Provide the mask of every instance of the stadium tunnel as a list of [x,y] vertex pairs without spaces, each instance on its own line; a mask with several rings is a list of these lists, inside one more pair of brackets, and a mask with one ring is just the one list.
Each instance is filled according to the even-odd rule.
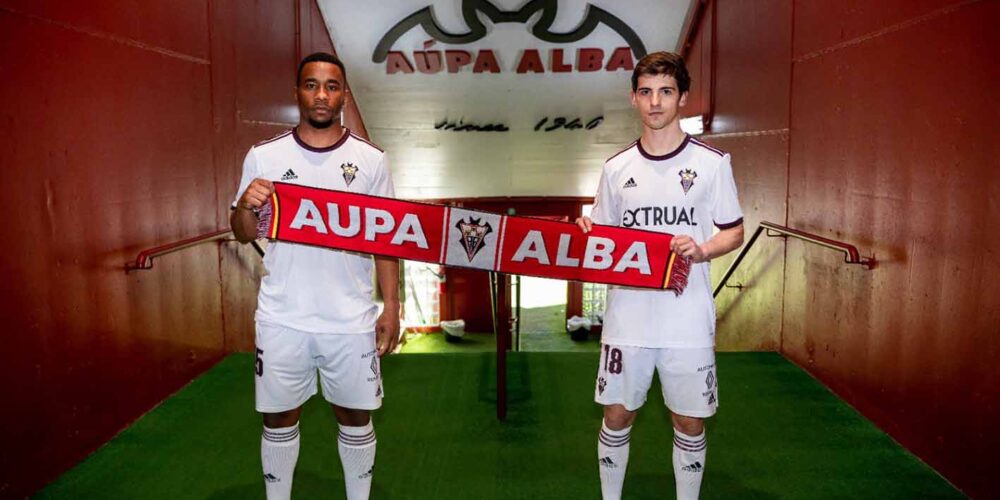
[[[713,447],[703,490],[705,498],[996,498],[1000,430],[1000,279],[1000,174],[995,127],[999,2],[986,0],[892,1],[709,0],[445,1],[354,2],[346,0],[91,2],[0,0],[3,178],[11,213],[0,267],[6,279],[0,310],[10,322],[2,329],[5,439],[0,454],[0,498],[263,498],[259,464],[259,417],[253,412],[254,310],[262,262],[256,250],[228,238],[230,208],[246,149],[295,125],[294,72],[301,57],[316,51],[333,51],[344,60],[353,96],[344,107],[344,125],[387,150],[399,198],[491,212],[572,221],[590,209],[603,163],[642,133],[627,100],[631,70],[640,55],[662,49],[684,54],[693,79],[684,125],[695,138],[731,154],[748,236],[764,228],[716,296],[721,407],[709,426]],[[543,317],[559,334],[537,336],[539,344],[520,334],[531,290],[516,277],[409,262],[404,267],[408,343],[384,360],[387,406],[375,415],[381,445],[373,498],[596,498],[599,488],[592,448],[601,410],[592,400],[600,328],[574,341],[563,329],[568,318],[585,315],[599,325],[603,289],[570,281]],[[636,426],[626,497],[645,498],[671,492],[668,418],[656,409],[656,390]],[[306,407],[296,492],[304,498],[343,490],[328,411],[315,405]],[[459,342],[445,343],[438,322],[462,318],[469,333]],[[712,262],[712,285],[720,284],[738,251]],[[507,420],[494,418],[502,382]]]

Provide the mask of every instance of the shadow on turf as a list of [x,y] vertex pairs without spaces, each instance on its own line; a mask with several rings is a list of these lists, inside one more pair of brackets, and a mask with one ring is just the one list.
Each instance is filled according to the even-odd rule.
[[[515,356],[508,356],[507,400],[510,407],[531,400],[533,396],[530,385],[530,365]],[[497,400],[497,387],[496,364],[493,356],[483,356],[479,365],[478,389],[479,401],[494,404]]]

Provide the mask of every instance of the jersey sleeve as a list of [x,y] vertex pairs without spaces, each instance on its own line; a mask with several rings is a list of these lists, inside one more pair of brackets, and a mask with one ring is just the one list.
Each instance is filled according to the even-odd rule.
[[608,173],[607,168],[603,168],[595,200],[590,217],[593,222],[597,224],[616,226],[620,225],[621,213],[618,198],[618,193],[614,192],[611,186]]
[[251,148],[246,155],[243,164],[241,179],[233,201],[231,207],[233,209],[237,208],[237,204],[240,198],[252,181],[260,176],[258,169],[257,160],[254,148]]
[[374,179],[368,194],[378,196],[391,198],[395,197],[393,181],[392,180],[387,158],[387,155],[382,154],[379,160],[375,173]]
[[720,229],[726,229],[738,226],[743,222],[743,214],[739,204],[736,186],[732,171],[730,155],[726,154],[723,158],[716,175],[713,190],[713,197],[712,216],[714,224]]

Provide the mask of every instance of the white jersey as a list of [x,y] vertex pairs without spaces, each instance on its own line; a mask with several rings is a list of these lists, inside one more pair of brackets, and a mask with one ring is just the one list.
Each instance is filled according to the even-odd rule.
[[[274,241],[269,244],[264,259],[265,273],[261,282],[255,319],[259,322],[315,333],[360,334],[374,331],[378,308],[373,300],[373,261],[371,256],[286,242]],[[315,148],[303,143],[294,129],[251,148],[245,157],[241,182],[233,206],[252,181],[257,178],[321,188],[388,197],[395,195],[385,154],[382,150],[347,130],[337,144],[324,148]]]
[[[723,229],[741,225],[742,218],[729,155],[688,136],[676,150],[664,156],[649,155],[638,141],[605,162],[591,217],[594,223],[691,236],[699,245],[713,237],[713,225]],[[692,264],[686,290],[679,297],[672,291],[639,289],[617,286],[609,286],[602,338],[602,343],[653,348],[680,347],[700,348],[714,346],[715,311],[710,280],[710,263]]]

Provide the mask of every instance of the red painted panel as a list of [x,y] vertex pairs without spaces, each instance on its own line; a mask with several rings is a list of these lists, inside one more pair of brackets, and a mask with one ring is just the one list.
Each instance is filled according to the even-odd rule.
[[329,34],[321,12],[315,0],[299,0],[300,9],[301,41],[301,53],[303,57],[313,52],[320,51],[335,53],[331,38]]
[[0,461],[0,497],[28,496],[220,358],[228,347],[252,347],[254,307],[260,260],[249,247],[205,245],[157,259],[153,270],[124,275],[123,264],[142,248],[225,227],[245,152],[250,145],[286,127],[272,119],[292,120],[296,38],[294,1],[245,3],[234,0],[203,2],[92,2],[83,7],[71,2],[22,2],[11,0],[0,3],[0,29],[8,43],[0,45],[0,58],[10,70],[0,82],[0,92],[9,97],[0,113],[1,180],[13,188],[5,198],[18,212],[8,220],[8,235],[0,270],[8,277],[0,309],[9,324],[1,334],[6,353],[0,376],[19,383],[6,385],[2,399],[17,412],[0,417],[0,426],[20,430],[8,437]]
[[76,2],[61,0],[0,0],[0,11],[16,14],[19,18],[36,23],[53,24],[68,29],[91,33],[98,37],[108,38],[112,37],[140,43],[153,50],[162,49],[201,59],[209,59],[208,10],[204,1],[176,0],[157,1],[135,0],[118,0],[111,2]]
[[[991,251],[1000,241],[993,227],[1000,217],[1000,178],[992,166],[998,153],[990,119],[999,113],[991,84],[998,78],[990,47],[1000,46],[993,20],[1000,18],[996,2],[794,2],[794,29],[785,26],[786,5],[760,1],[720,4],[716,132],[736,132],[711,140],[734,155],[734,168],[750,230],[757,219],[779,220],[784,208],[782,184],[788,178],[789,225],[856,242],[865,252],[873,249],[881,263],[875,271],[843,266],[840,255],[793,240],[787,243],[787,259],[782,267],[780,240],[766,240],[749,257],[737,279],[752,286],[742,292],[724,291],[719,301],[720,345],[751,330],[750,340],[774,338],[761,317],[782,317],[784,354],[805,367],[973,497],[994,497],[999,491],[988,480],[997,463],[1000,375],[990,365],[999,353],[1000,285],[991,277],[1000,275],[1000,259]],[[792,88],[780,85],[779,73],[787,78],[788,43],[794,30],[796,54],[817,56],[793,64]],[[845,48],[832,47],[865,34],[877,35]],[[788,134],[760,135],[762,130],[787,128]],[[780,109],[791,110],[791,121],[782,123]],[[763,25],[748,20],[767,19]]]
[[[792,226],[852,241],[866,251],[873,249],[881,264],[873,271],[842,265],[838,254],[793,242],[788,243],[786,282],[784,353],[807,368],[894,437],[974,497],[991,497],[1000,492],[991,476],[1000,463],[995,451],[1000,439],[995,423],[999,420],[1000,373],[995,369],[1000,319],[1000,295],[994,278],[1000,274],[1000,259],[994,251],[1000,238],[991,228],[1000,223],[1000,173],[995,167],[998,148],[992,121],[1000,112],[993,88],[997,75],[994,51],[1000,44],[994,21],[1000,17],[1000,3],[976,2],[939,16],[794,65],[789,222]],[[816,12],[808,19],[796,8],[796,34],[829,21],[831,12]]]
[[466,331],[473,332],[492,332],[492,318],[490,310],[490,297],[488,273],[484,272],[454,268],[446,268],[445,273],[446,277],[445,288],[447,308],[440,311],[440,318],[444,320],[463,319],[466,323]]
[[711,93],[711,62],[712,10],[708,9],[698,26],[695,37],[691,44],[691,50],[684,62],[688,70],[688,74],[691,78],[691,88],[688,92],[688,99],[687,104],[682,111],[683,116],[697,116],[708,112],[708,97]]
[[[293,124],[298,122],[298,113],[295,101],[296,70],[298,65],[296,30],[296,0],[280,2],[256,2],[253,8],[245,8],[245,3],[237,2],[232,14],[237,18],[234,43],[236,49],[231,56],[235,58],[239,83],[237,88],[238,117],[246,123],[251,122],[286,123]],[[262,73],[262,68],[268,68],[269,74],[265,77]]]
[[718,6],[715,114],[712,126],[712,133],[724,133],[780,129],[787,128],[790,84],[789,43],[791,36],[791,4],[786,0],[758,0],[753,2],[740,2],[722,3]]
[[127,424],[222,356],[219,291],[217,251],[211,245],[159,260],[155,272],[125,276],[122,265],[141,247],[215,230],[215,193],[203,187],[213,185],[211,133],[210,83],[208,66],[0,10],[0,29],[11,42],[0,45],[0,59],[12,68],[0,82],[2,95],[19,97],[5,101],[1,123],[4,145],[3,182],[13,187],[4,198],[17,213],[7,221],[8,234],[2,268],[10,283],[21,283],[22,289],[5,288],[0,313],[11,323],[2,333],[7,356],[0,369],[2,379],[24,381],[9,386],[6,404],[21,411],[0,416],[0,426],[20,430],[8,436],[0,463],[0,495],[26,495],[99,445]]
[[856,38],[875,33],[890,27],[913,20],[922,16],[933,16],[941,10],[950,6],[968,3],[956,0],[882,0],[874,2],[869,0],[845,0],[836,2],[814,1],[796,1],[794,10],[795,24],[794,57],[798,58]]

